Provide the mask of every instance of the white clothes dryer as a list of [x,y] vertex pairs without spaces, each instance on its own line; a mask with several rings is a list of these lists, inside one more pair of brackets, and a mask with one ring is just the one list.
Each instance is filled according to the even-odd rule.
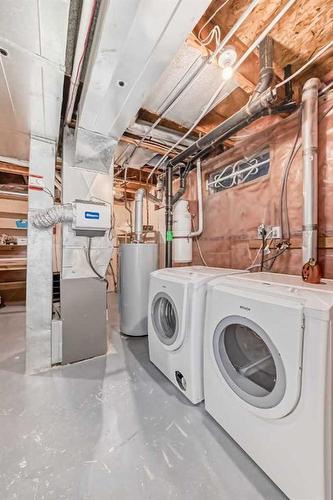
[[332,500],[332,330],[333,308],[333,281],[326,280],[320,285],[305,284],[299,277],[269,273],[257,273],[217,279],[208,284],[204,341],[204,388],[206,409],[291,500]]
[[203,340],[206,287],[207,283],[218,276],[242,272],[237,270],[196,266],[191,267],[166,268],[151,273],[149,295],[148,320],[148,335],[150,359],[163,374],[195,404],[203,400]]

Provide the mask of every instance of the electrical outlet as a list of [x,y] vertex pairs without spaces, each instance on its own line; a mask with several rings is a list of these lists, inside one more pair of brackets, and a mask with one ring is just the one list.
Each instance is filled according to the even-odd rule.
[[262,240],[263,236],[263,231],[265,231],[264,235],[268,240],[271,239],[281,239],[282,235],[281,226],[275,226],[263,224],[260,224],[257,229],[257,238],[261,240]]
[[[262,239],[264,235],[266,237],[267,235],[271,233],[272,229],[272,226],[263,224],[260,224],[257,229],[257,235],[258,239]],[[263,233],[264,231],[264,234]]]
[[272,226],[272,231],[271,238],[274,239],[281,239],[282,237],[282,233],[281,226]]

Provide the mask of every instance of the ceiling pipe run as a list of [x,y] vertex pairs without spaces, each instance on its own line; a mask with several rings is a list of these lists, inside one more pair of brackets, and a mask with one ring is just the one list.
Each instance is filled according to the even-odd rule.
[[320,82],[319,78],[312,78],[305,83],[303,88],[302,99],[302,133],[303,155],[303,225],[302,240],[303,264],[317,261],[318,247],[318,97]]
[[[260,71],[260,78],[255,90],[254,97],[242,108],[236,113],[225,120],[217,127],[197,141],[172,159],[169,163],[172,167],[176,166],[179,162],[183,162],[192,156],[214,145],[217,141],[221,141],[231,130],[233,131],[240,124],[255,119],[257,115],[272,105],[276,99],[278,93],[273,89],[269,88],[273,76],[268,67],[264,66]],[[273,51],[273,44],[264,39],[260,45],[261,56],[260,60],[272,66],[272,55],[268,56],[268,51]]]

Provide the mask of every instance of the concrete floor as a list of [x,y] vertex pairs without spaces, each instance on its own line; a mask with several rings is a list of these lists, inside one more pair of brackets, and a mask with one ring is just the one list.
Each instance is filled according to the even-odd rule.
[[109,355],[72,365],[57,367],[42,375],[24,376],[24,311],[19,308],[4,308],[0,313],[0,498],[26,500],[50,499],[85,500],[159,500],[170,499],[193,500],[261,500],[276,500],[285,498],[262,472],[204,410],[203,405],[193,406],[184,397],[148,360],[147,338],[126,338],[119,335],[115,297],[111,297],[112,304],[109,328],[111,347]]

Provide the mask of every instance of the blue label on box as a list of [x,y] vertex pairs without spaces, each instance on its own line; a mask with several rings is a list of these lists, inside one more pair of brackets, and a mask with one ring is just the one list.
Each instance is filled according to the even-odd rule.
[[28,225],[28,221],[24,219],[18,219],[20,220],[16,220],[16,227],[19,229],[27,229]]
[[86,211],[85,214],[85,219],[93,219],[98,220],[100,217],[100,213],[98,212],[94,212]]

